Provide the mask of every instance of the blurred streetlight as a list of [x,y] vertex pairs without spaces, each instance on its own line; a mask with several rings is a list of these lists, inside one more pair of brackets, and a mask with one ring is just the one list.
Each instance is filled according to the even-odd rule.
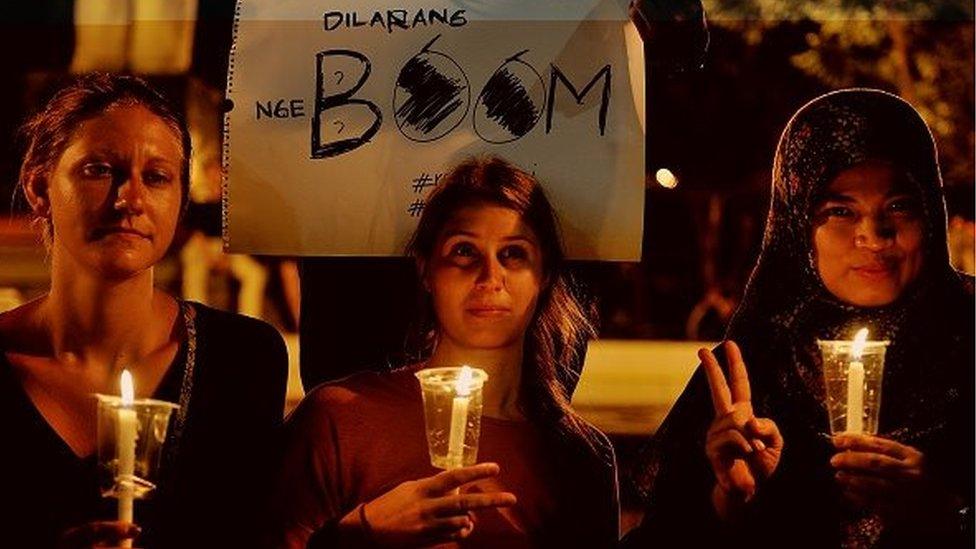
[[657,182],[662,186],[669,189],[674,189],[678,183],[677,177],[667,168],[661,168],[656,171],[655,177]]

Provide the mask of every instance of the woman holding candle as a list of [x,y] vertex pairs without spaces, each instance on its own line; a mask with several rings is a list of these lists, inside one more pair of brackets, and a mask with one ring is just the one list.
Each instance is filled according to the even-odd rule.
[[[284,474],[276,504],[284,513],[273,543],[277,547],[326,547],[351,545],[408,546],[456,542],[473,547],[566,546],[605,547],[617,543],[618,511],[614,459],[608,440],[571,410],[569,401],[586,341],[596,332],[563,269],[563,257],[553,211],[534,177],[498,159],[466,161],[446,176],[430,196],[408,251],[415,258],[423,291],[422,316],[414,347],[419,350],[420,362],[386,373],[365,373],[321,386],[310,393],[288,421]],[[486,370],[478,459],[486,463],[437,473],[429,461],[420,388],[414,374],[424,368],[468,365]]]
[[[12,547],[84,547],[129,544],[141,526],[138,547],[245,547],[252,539],[244,535],[269,484],[272,453],[282,416],[287,359],[282,340],[273,328],[254,320],[180,301],[153,287],[154,268],[170,246],[187,199],[190,149],[189,133],[181,115],[156,90],[134,77],[95,74],[82,76],[56,94],[23,128],[27,147],[20,174],[21,188],[42,229],[51,264],[51,289],[43,296],[0,316],[0,432],[8,446],[0,455],[0,485],[7,503],[0,545]],[[96,393],[119,395],[122,369],[132,372],[135,399],[150,396],[181,405],[169,427],[158,487],[151,500],[135,502],[135,524],[116,520],[115,500],[101,498],[96,455]],[[119,445],[131,447],[137,437],[153,436],[153,432],[133,432],[133,419],[120,416]],[[119,468],[131,469],[131,464],[122,453]],[[128,518],[127,498],[122,499],[122,518]]]
[[[724,344],[716,353],[701,350],[702,365],[657,434],[646,477],[651,490],[644,524],[626,539],[633,546],[702,542],[764,546],[957,546],[973,534],[968,528],[973,479],[973,280],[952,270],[947,256],[945,208],[934,140],[919,114],[901,98],[878,90],[852,89],[824,95],[801,108],[784,130],[774,161],[772,199],[761,253]],[[852,340],[859,328],[868,328],[873,340],[890,340],[884,371],[879,435],[843,434],[830,437],[818,340]]]

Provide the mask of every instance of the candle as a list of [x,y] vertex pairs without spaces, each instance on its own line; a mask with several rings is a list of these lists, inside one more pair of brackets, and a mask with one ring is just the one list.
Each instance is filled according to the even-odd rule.
[[856,335],[852,347],[852,360],[849,365],[848,373],[847,400],[847,416],[846,431],[853,433],[862,433],[864,409],[863,401],[864,379],[864,366],[860,360],[865,346],[868,333],[867,328],[862,328]]
[[463,365],[455,383],[455,394],[452,404],[452,410],[448,449],[448,457],[447,461],[449,469],[458,468],[463,465],[464,442],[466,429],[472,378],[472,369]]
[[[133,523],[135,453],[137,434],[137,412],[132,408],[134,400],[134,390],[132,377],[129,371],[124,369],[120,377],[121,393],[121,405],[118,409],[117,436],[117,450],[118,466],[117,470],[118,498],[118,521]],[[131,539],[123,541],[122,547],[131,547]]]

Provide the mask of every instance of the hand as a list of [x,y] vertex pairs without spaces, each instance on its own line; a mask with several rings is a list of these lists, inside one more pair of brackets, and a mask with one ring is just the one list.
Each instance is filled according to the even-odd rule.
[[471,511],[479,509],[511,506],[516,503],[515,495],[508,492],[477,493],[459,493],[458,488],[474,481],[496,476],[499,471],[498,464],[485,463],[442,472],[434,476],[402,483],[379,497],[364,504],[363,513],[369,526],[361,524],[358,507],[340,521],[340,528],[361,528],[369,538],[368,543],[383,546],[409,546],[428,545],[466,538],[475,527]]
[[698,354],[707,375],[715,416],[707,432],[705,450],[716,479],[716,486],[713,492],[713,504],[720,517],[728,519],[736,506],[748,501],[755,495],[758,481],[765,480],[774,472],[779,462],[784,443],[777,426],[770,418],[755,418],[751,403],[751,392],[746,367],[738,347],[733,341],[726,341],[725,353],[729,367],[729,380],[728,384],[715,355],[709,349],[701,349]]
[[124,540],[132,540],[141,533],[141,528],[135,524],[117,521],[94,521],[72,528],[62,533],[58,543],[58,549],[80,549],[101,548],[122,547]]
[[944,521],[950,523],[946,526],[951,528],[955,510],[961,505],[961,499],[954,497],[933,482],[927,472],[925,455],[915,448],[882,437],[863,434],[844,433],[833,436],[833,442],[838,451],[829,462],[836,470],[835,477],[846,500],[856,507],[869,509],[879,513],[883,520],[892,523],[910,521],[922,526],[932,526]]

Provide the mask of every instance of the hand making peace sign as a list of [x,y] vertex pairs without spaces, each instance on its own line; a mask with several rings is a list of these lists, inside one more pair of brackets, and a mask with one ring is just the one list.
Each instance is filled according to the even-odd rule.
[[706,373],[716,416],[708,429],[705,447],[706,453],[716,478],[716,486],[713,492],[713,503],[720,517],[728,519],[733,507],[749,500],[756,494],[757,482],[769,477],[778,465],[783,447],[783,439],[776,425],[770,418],[755,418],[752,407],[750,386],[745,364],[738,346],[731,339],[724,344],[725,353],[729,368],[728,383],[714,354],[708,349],[700,349],[698,354]]

